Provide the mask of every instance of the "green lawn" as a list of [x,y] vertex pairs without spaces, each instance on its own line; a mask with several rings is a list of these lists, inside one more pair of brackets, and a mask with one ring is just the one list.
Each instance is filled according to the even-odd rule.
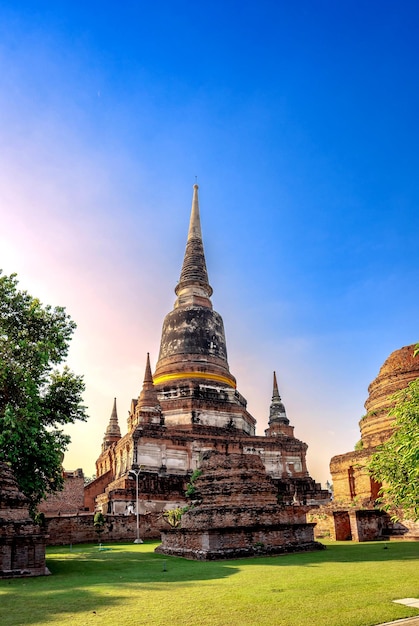
[[391,603],[394,598],[419,597],[419,543],[404,542],[351,544],[325,542],[328,550],[285,556],[212,562],[196,562],[154,554],[155,543],[148,542],[142,545],[112,544],[101,552],[95,544],[48,548],[47,564],[53,576],[0,581],[0,625],[4,626],[49,624],[74,626],[94,624],[120,626],[128,625],[253,626],[258,625],[281,626],[367,626],[404,617],[419,615],[419,611]]

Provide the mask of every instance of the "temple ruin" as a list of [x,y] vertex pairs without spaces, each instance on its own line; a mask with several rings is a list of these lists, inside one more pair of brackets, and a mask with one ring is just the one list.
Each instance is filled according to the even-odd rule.
[[191,474],[201,463],[204,454],[213,450],[225,454],[252,455],[260,459],[275,488],[278,502],[289,505],[294,501],[310,504],[325,501],[329,495],[309,475],[306,463],[307,444],[296,438],[279,393],[275,374],[268,427],[263,437],[255,435],[256,419],[248,412],[246,400],[237,388],[236,380],[229,368],[223,321],[219,313],[213,310],[202,237],[198,197],[198,185],[194,185],[191,213],[185,253],[179,281],[175,289],[176,299],[173,310],[168,313],[163,324],[158,360],[153,375],[149,354],[146,358],[144,381],[141,392],[131,403],[126,434],[121,434],[115,400],[96,466],[96,479],[85,488],[85,506],[92,510],[97,509],[106,514],[119,515],[134,511],[137,487],[131,470],[141,470],[139,510],[141,514],[154,513],[185,504],[185,488]]
[[365,403],[366,413],[359,422],[361,438],[353,451],[333,457],[330,462],[330,470],[332,475],[334,494],[333,504],[323,510],[329,517],[332,538],[339,540],[351,540],[362,541],[382,538],[401,537],[412,539],[419,538],[419,525],[407,520],[397,523],[392,521],[390,515],[380,510],[377,501],[381,485],[373,479],[367,468],[368,462],[380,444],[385,443],[394,431],[393,418],[388,414],[393,405],[391,397],[394,393],[408,386],[409,383],[419,377],[419,358],[414,356],[415,345],[411,344],[392,352],[381,368],[378,375],[368,387],[369,395]]

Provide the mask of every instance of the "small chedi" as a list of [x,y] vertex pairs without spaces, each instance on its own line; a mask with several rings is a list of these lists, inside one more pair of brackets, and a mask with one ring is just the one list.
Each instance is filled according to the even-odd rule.
[[9,466],[5,462],[0,462],[0,578],[7,578],[44,575],[48,573],[45,561],[45,552],[46,536],[30,517],[27,498],[20,491],[13,473]]
[[335,456],[331,459],[330,466],[334,490],[334,504],[328,508],[332,515],[332,537],[341,540],[351,539],[361,541],[389,537],[393,535],[414,539],[419,536],[419,525],[405,520],[400,524],[393,524],[389,515],[375,507],[381,485],[375,481],[369,473],[367,464],[379,445],[386,442],[394,431],[393,419],[389,412],[393,406],[392,395],[419,377],[419,357],[414,356],[415,344],[401,348],[391,353],[380,369],[379,374],[369,386],[369,396],[365,403],[366,413],[361,419],[360,424],[361,438],[354,451]]
[[364,506],[374,505],[380,486],[370,476],[366,467],[368,461],[375,452],[378,445],[387,441],[393,432],[393,419],[389,412],[393,405],[391,398],[394,393],[406,387],[411,382],[419,377],[419,358],[414,357],[414,344],[400,348],[393,352],[387,359],[380,369],[379,374],[369,386],[369,396],[365,403],[366,413],[359,422],[361,438],[354,451],[341,455],[336,456],[331,459],[330,466],[334,488],[334,501],[347,502],[355,501]]
[[182,515],[180,527],[162,531],[162,543],[155,551],[159,553],[199,560],[206,560],[245,557],[263,554],[271,555],[289,552],[323,549],[322,545],[314,541],[313,529],[314,525],[306,522],[307,506],[277,504],[277,491],[272,480],[267,474],[263,463],[259,456],[233,453],[225,454],[213,451],[205,454],[201,466],[202,474],[195,481],[194,505]]

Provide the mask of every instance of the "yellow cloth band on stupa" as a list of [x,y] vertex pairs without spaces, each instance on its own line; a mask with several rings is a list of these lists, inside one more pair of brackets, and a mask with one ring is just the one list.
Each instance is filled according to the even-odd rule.
[[212,373],[202,372],[184,372],[180,373],[175,373],[158,376],[153,378],[154,385],[159,385],[163,383],[188,378],[196,378],[201,379],[212,380],[218,382],[224,383],[231,387],[236,388],[236,384],[234,380],[228,377]]

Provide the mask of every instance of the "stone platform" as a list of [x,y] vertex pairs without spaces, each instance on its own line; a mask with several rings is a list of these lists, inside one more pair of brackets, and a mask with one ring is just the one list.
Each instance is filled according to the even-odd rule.
[[181,527],[162,531],[162,543],[155,551],[159,553],[199,560],[206,560],[247,557],[258,555],[271,555],[292,552],[323,549],[322,545],[314,541],[314,524],[306,522],[306,514],[309,507],[296,505],[290,506],[282,506],[277,504],[276,490],[272,481],[265,471],[264,465],[258,455],[238,454],[224,454],[209,452],[201,464],[202,474],[196,481],[195,504],[182,516]]

